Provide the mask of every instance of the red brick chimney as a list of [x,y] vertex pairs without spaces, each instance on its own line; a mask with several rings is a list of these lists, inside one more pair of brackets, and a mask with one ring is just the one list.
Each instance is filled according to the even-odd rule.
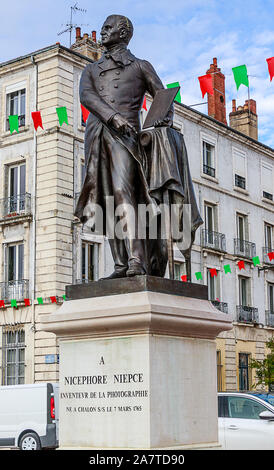
[[95,42],[97,42],[96,37],[96,32],[94,29],[92,32],[92,38],[93,42],[97,43]]
[[76,41],[81,40],[81,29],[80,27],[76,27]]
[[208,115],[223,123],[227,125],[226,116],[225,90],[225,76],[221,73],[221,69],[217,65],[217,58],[213,58],[213,62],[210,66],[206,73],[212,75],[212,79],[214,94],[212,95],[208,94]]

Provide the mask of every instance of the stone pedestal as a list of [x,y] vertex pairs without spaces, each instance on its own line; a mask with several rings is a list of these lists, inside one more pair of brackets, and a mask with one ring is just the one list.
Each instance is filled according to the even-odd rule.
[[[218,444],[216,372],[216,351],[215,338],[219,333],[232,327],[230,316],[219,311],[206,299],[206,291],[195,285],[184,286],[180,281],[158,280],[142,275],[134,281],[125,280],[105,281],[83,287],[70,286],[66,293],[75,300],[66,301],[55,314],[41,315],[41,329],[53,332],[59,337],[60,353],[60,444],[61,448],[149,449],[211,447]],[[116,287],[116,293],[121,288],[130,292],[113,295],[111,291]],[[100,288],[107,294],[100,296]]]

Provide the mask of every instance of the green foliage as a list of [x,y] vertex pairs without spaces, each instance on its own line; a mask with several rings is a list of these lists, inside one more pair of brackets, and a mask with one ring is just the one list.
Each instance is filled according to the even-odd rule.
[[251,359],[250,363],[250,367],[256,369],[256,376],[257,382],[252,386],[262,385],[268,388],[268,392],[272,390],[274,386],[274,336],[266,343],[266,347],[270,349],[270,353],[266,357],[264,360],[259,360]]

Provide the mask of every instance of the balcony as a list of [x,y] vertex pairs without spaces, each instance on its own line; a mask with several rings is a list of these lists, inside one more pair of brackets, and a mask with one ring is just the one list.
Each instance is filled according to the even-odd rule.
[[242,323],[253,324],[257,324],[259,321],[258,313],[258,309],[254,307],[253,307],[238,305],[237,307],[236,305],[237,317],[237,321]]
[[14,280],[0,283],[0,299],[5,301],[7,303],[11,301],[12,299],[16,299],[18,301],[22,301],[26,298],[29,298],[29,280],[22,279],[24,280]]
[[234,254],[238,256],[252,259],[256,254],[256,244],[251,242],[250,242],[237,238],[238,239],[234,239]]
[[265,318],[266,326],[273,327],[274,329],[274,311],[270,310],[267,310],[265,313]]
[[8,220],[15,217],[26,216],[31,216],[31,195],[28,193],[18,195],[6,198],[0,200],[0,220]]
[[214,300],[210,302],[219,310],[224,313],[228,314],[228,304],[224,302],[216,301],[218,300]]
[[213,231],[209,231],[205,229],[203,229],[201,233],[201,239],[202,237],[201,243],[203,248],[204,247],[219,251],[225,252],[226,250],[226,242],[225,235],[221,233]]
[[274,266],[274,260],[272,260],[270,261],[268,254],[269,253],[274,252],[274,247],[263,247],[262,250],[263,263],[268,264]]
[[207,175],[215,178],[215,168],[209,166],[205,164],[203,164],[203,173]]
[[245,190],[246,188],[246,179],[243,177],[239,175],[235,174],[235,186]]

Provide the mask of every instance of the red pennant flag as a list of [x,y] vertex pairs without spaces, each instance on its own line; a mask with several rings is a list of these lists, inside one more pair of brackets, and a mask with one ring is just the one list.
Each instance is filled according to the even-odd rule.
[[40,111],[36,111],[38,112],[33,112],[31,113],[33,121],[34,126],[36,131],[37,131],[38,127],[41,127],[43,130],[42,120]]
[[5,305],[4,300],[0,300],[0,309],[1,307],[5,308]]
[[274,57],[272,57],[267,59],[266,59],[268,66],[269,73],[270,77],[270,80],[271,82],[274,75]]
[[201,93],[202,91],[202,96],[204,99],[204,95],[207,93],[208,93],[212,95],[214,94],[211,74],[206,74],[206,75],[198,77],[200,83]]
[[57,301],[56,296],[51,296],[50,298],[52,303],[57,303]]
[[237,263],[240,270],[243,269],[245,269],[245,265],[244,261],[240,261]]
[[146,100],[146,97],[145,95],[142,107],[143,110],[144,108],[147,112]]
[[30,306],[30,299],[24,299],[25,305],[26,306]]
[[83,119],[86,124],[86,122],[90,113],[81,103],[81,107]]
[[182,274],[181,279],[183,282],[187,282],[187,275],[183,275]]
[[273,260],[274,260],[274,252],[269,252],[268,255],[270,261]]
[[214,269],[210,269],[210,273],[211,277],[217,276],[217,271],[214,267]]

